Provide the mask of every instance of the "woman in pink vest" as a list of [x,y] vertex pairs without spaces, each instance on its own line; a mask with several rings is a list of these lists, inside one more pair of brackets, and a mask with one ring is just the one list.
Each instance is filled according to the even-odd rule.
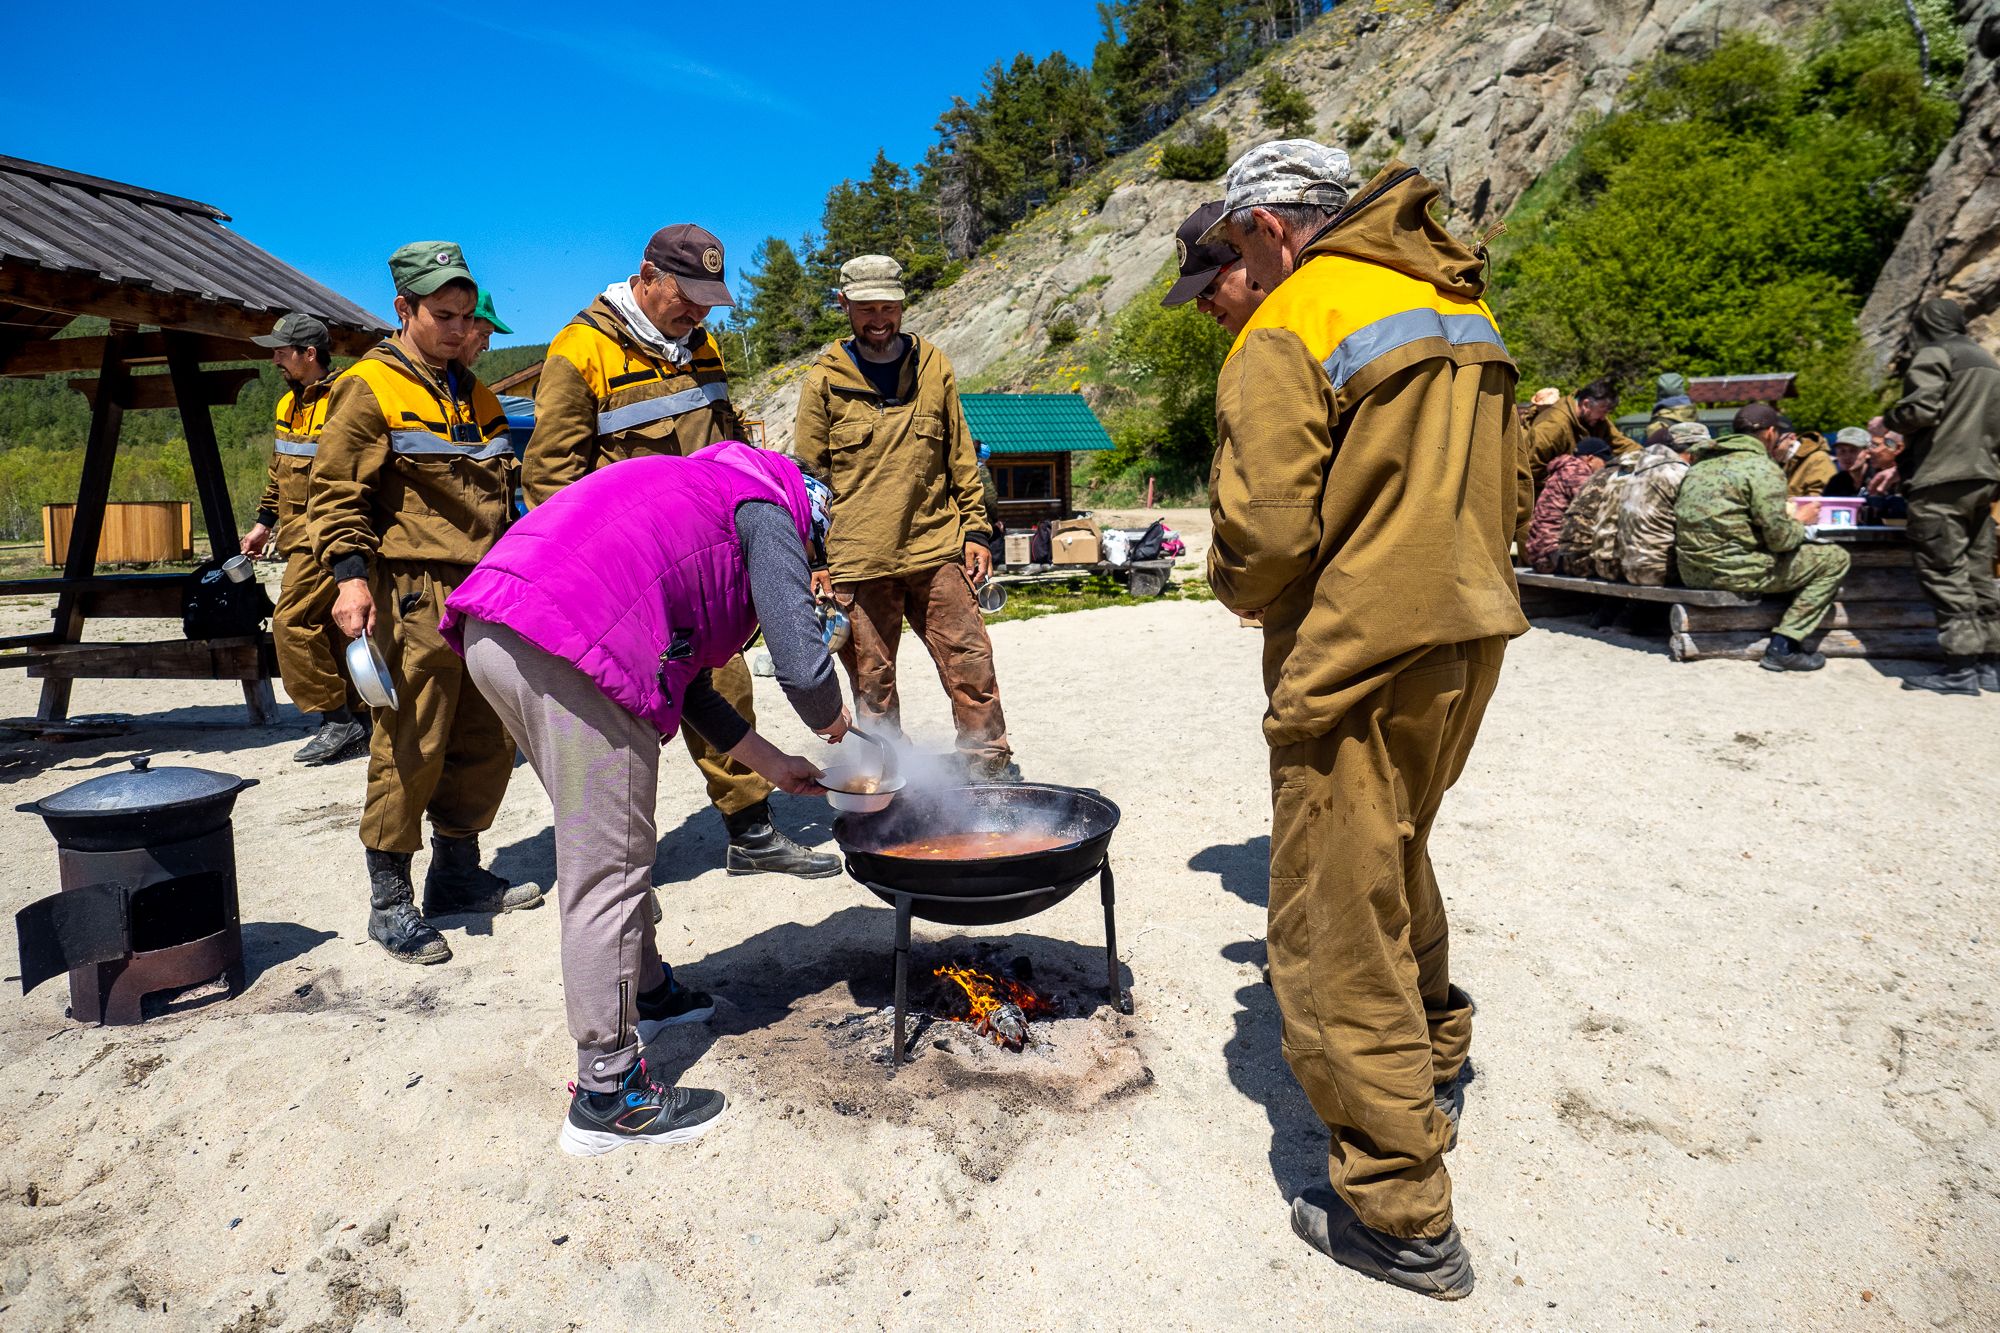
[[685,1142],[698,1137],[725,1107],[719,1091],[665,1087],[649,1079],[638,1053],[664,1026],[709,1018],[711,997],[676,985],[656,948],[649,890],[657,843],[654,809],[660,744],[683,724],[789,793],[818,795],[820,770],[800,756],[783,753],[751,728],[712,687],[708,672],[729,662],[762,627],[779,682],[802,721],[828,741],[839,742],[850,724],[809,595],[809,547],[823,548],[829,493],[786,456],[727,441],[685,457],[634,458],[599,470],[556,494],[514,525],[450,597],[440,628],[525,754],[553,803],[563,976],[568,1024],[578,1048],[577,1078],[558,1143],[573,1155],[597,1155],[631,1142]]

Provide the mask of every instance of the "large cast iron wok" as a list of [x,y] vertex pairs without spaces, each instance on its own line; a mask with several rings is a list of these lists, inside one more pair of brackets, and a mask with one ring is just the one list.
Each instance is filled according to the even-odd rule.
[[[917,917],[944,924],[983,925],[1013,921],[1038,913],[1062,901],[1104,866],[1109,840],[1121,817],[1119,807],[1095,791],[1044,784],[975,786],[905,793],[881,813],[841,815],[833,829],[851,875],[885,902],[894,903],[896,890],[912,896],[911,911]],[[884,850],[932,835],[989,832],[1053,832],[1065,840],[1058,847],[1024,854],[959,860],[895,856]]]

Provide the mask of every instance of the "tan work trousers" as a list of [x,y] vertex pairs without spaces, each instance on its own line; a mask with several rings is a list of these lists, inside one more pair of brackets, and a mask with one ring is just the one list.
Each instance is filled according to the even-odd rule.
[[[684,726],[680,730],[685,745],[703,775],[711,803],[724,815],[736,814],[768,798],[774,787],[751,768],[715,749],[692,728]],[[712,687],[755,729],[752,677],[742,654],[711,672]]]
[[272,620],[275,652],[280,674],[288,696],[301,711],[311,714],[329,713],[344,706],[357,709],[363,706],[346,678],[342,659],[348,641],[333,623],[330,615],[338,587],[327,570],[304,549],[289,555],[278,602]]
[[1329,734],[1271,749],[1273,803],[1268,940],[1271,983],[1281,1011],[1283,1055],[1331,1134],[1329,1180],[1366,1225],[1398,1237],[1437,1237],[1452,1221],[1450,1180],[1443,1161],[1450,1125],[1434,1105],[1434,1088],[1456,1077],[1470,1048],[1472,1005],[1449,980],[1448,925],[1427,846],[1442,797],[1461,772],[1498,677],[1505,639],[1495,638],[1423,651],[1356,704]]
[[502,626],[471,617],[465,623],[466,665],[471,678],[515,737],[552,802],[562,971],[567,1024],[577,1048],[577,1086],[597,1093],[615,1088],[639,1056],[637,995],[665,978],[657,948],[649,893],[656,848],[655,800],[661,743],[657,730],[612,701],[587,675]]
[[1011,756],[989,638],[970,582],[961,564],[951,563],[915,574],[834,585],[834,599],[851,620],[851,636],[840,656],[849,676],[859,720],[901,734],[895,663],[904,618],[931,654],[952,708],[959,752],[984,763],[1004,764]]
[[469,565],[382,560],[370,581],[376,609],[376,640],[397,687],[398,708],[376,709],[360,838],[369,849],[407,854],[423,847],[422,822],[427,813],[436,834],[455,839],[480,833],[489,828],[505,795],[516,748],[491,706],[466,677],[464,662],[443,639],[437,627],[444,601],[469,571]]

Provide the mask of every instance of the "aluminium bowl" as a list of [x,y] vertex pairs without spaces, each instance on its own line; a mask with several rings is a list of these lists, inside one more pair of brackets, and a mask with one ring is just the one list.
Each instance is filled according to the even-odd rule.
[[345,656],[349,677],[363,701],[375,708],[395,709],[398,705],[396,690],[386,663],[371,640],[365,636],[350,640]]

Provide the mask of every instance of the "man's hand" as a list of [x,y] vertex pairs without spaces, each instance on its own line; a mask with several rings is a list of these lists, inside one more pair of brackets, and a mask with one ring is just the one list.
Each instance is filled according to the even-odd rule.
[[254,525],[242,538],[240,544],[241,553],[254,558],[262,555],[270,540],[272,530],[261,522]]
[[343,580],[338,586],[338,592],[332,611],[332,619],[341,632],[351,639],[373,634],[376,622],[375,607],[367,580],[363,578]]
[[975,588],[987,582],[992,570],[992,558],[990,548],[983,543],[967,542],[964,548],[964,566],[969,580]]
[[843,706],[835,720],[827,726],[817,730],[816,734],[830,744],[838,744],[851,729],[852,721],[851,715],[847,707]]
[[1884,495],[1893,493],[1899,481],[1898,469],[1892,466],[1876,473],[1868,479],[1866,487],[1867,493],[1871,495]]
[[1802,525],[1813,525],[1818,522],[1821,507],[1817,500],[1806,500],[1798,503],[1794,516]]
[[818,781],[823,775],[822,771],[808,760],[800,756],[777,752],[767,766],[758,771],[776,787],[791,794],[803,796],[821,795],[824,791]]
[[823,602],[833,597],[833,587],[829,569],[817,569],[811,571],[810,582],[811,593],[815,600]]

